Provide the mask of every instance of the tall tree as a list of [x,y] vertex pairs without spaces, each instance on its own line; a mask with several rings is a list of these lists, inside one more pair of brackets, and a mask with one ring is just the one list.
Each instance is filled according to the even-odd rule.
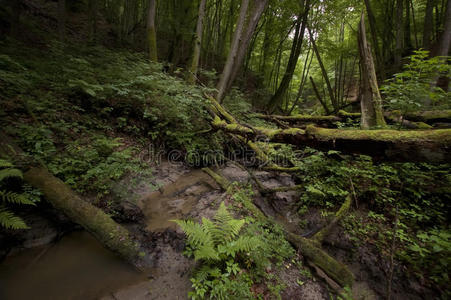
[[156,0],[149,0],[149,4],[147,20],[147,38],[149,55],[149,59],[154,62],[158,61],[157,55],[157,51],[156,32],[155,27],[156,5]]
[[327,88],[330,100],[331,100],[332,105],[334,108],[334,112],[338,112],[339,108],[336,97],[332,88],[327,71],[322,60],[318,49],[312,33],[309,27],[309,34],[311,43],[319,65],[321,70],[322,75],[326,83]]
[[303,10],[298,16],[296,21],[295,34],[294,34],[290,56],[285,73],[279,86],[275,93],[271,98],[268,104],[268,110],[272,112],[281,104],[285,96],[288,89],[293,76],[302,47],[303,39],[305,31],[308,18],[308,14],[310,9],[310,0],[303,1],[302,10]]
[[362,11],[358,34],[358,42],[360,58],[361,72],[362,81],[361,84],[361,125],[362,129],[368,129],[374,127],[382,127],[386,125],[385,122],[382,109],[382,101],[378,86],[375,69],[370,46],[369,45],[366,36],[364,16]]
[[401,61],[403,50],[403,16],[403,4],[404,0],[396,0],[396,8],[395,29],[395,45],[394,62],[395,68],[396,70],[400,70],[401,65]]
[[[236,60],[233,66],[231,75],[227,85],[227,89],[230,89],[233,83],[237,77],[238,73],[242,66],[245,58],[248,51],[252,51],[252,46],[250,50],[249,47],[250,44],[258,23],[265,8],[269,0],[263,0],[261,1],[257,1],[249,18],[247,27],[243,38],[240,44],[237,55]],[[258,35],[258,33],[255,34]]]
[[448,0],[446,6],[445,14],[444,19],[445,20],[442,33],[441,34],[438,41],[437,53],[437,56],[446,56],[449,54],[451,42],[451,0]]
[[[218,93],[217,96],[217,100],[221,103],[227,91],[234,81],[238,72],[242,65],[248,48],[256,27],[265,8],[269,0],[255,0],[255,4],[253,8],[250,12],[248,12],[250,1],[248,0],[242,0],[238,19],[235,31],[233,35],[232,43],[230,49],[224,68],[217,86]],[[249,16],[247,23],[247,27],[245,29],[246,17],[249,13]]]
[[383,57],[382,57],[378,42],[377,28],[376,21],[370,2],[370,0],[364,0],[369,22],[371,34],[372,42],[376,58],[377,67],[379,72],[380,79],[383,80],[385,79],[385,69]]
[[235,62],[239,47],[240,40],[242,36],[242,33],[246,17],[247,10],[249,5],[249,0],[242,0],[240,8],[240,12],[237,23],[236,28],[234,33],[230,50],[224,68],[217,86],[218,93],[217,96],[217,100],[221,103],[225,95],[227,86],[232,72],[234,62]]
[[422,45],[424,49],[429,50],[433,31],[433,24],[432,19],[433,21],[433,16],[434,0],[427,0],[425,13],[424,18],[423,40],[423,45]]
[[201,0],[199,5],[198,22],[197,20],[196,31],[194,40],[193,55],[192,60],[189,72],[189,83],[196,83],[197,72],[199,63],[201,48],[202,41],[203,25],[203,21],[205,16],[205,12],[206,0]]

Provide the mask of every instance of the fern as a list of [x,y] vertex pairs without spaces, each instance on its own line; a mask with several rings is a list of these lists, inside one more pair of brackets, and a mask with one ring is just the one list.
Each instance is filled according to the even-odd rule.
[[[0,200],[3,204],[0,205],[0,226],[9,229],[27,229],[29,228],[23,220],[5,207],[6,203],[10,204],[21,205],[36,205],[24,194],[18,193],[4,189],[0,189]],[[24,174],[18,169],[14,168],[12,163],[4,159],[0,159],[0,183],[7,178],[18,178],[22,179]]]
[[22,179],[22,173],[20,170],[13,168],[7,168],[9,169],[4,169],[0,170],[0,182],[7,178],[18,178]]
[[35,205],[35,203],[30,200],[23,194],[19,194],[14,192],[2,190],[0,190],[0,199],[4,202],[15,204],[31,205]]
[[[190,295],[193,299],[204,298],[207,291],[211,298],[220,299],[225,299],[229,292],[238,292],[236,287],[241,285],[233,280],[229,279],[230,275],[236,276],[242,268],[239,263],[238,257],[244,257],[244,254],[251,252],[261,246],[261,242],[257,236],[243,235],[241,231],[246,222],[246,220],[234,219],[223,202],[212,219],[202,218],[202,223],[200,224],[190,220],[185,221],[179,220],[174,221],[181,227],[187,237],[188,243],[186,253],[195,257],[194,259],[201,262],[200,267],[194,272],[194,276],[191,280],[195,292],[191,292]],[[250,290],[246,283],[244,288],[242,285],[238,290]]]
[[7,168],[11,167],[14,167],[12,163],[6,160],[2,159],[0,159],[0,168],[4,168],[9,167]]
[[4,206],[0,206],[0,225],[5,228],[8,229],[27,229],[29,228],[26,224],[21,218],[16,216],[15,214],[8,210]]

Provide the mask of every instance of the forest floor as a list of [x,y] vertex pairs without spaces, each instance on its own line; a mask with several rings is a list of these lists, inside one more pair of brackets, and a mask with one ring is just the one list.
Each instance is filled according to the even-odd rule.
[[[104,299],[185,299],[191,287],[190,276],[195,263],[184,255],[185,235],[171,220],[211,218],[221,202],[226,203],[238,218],[246,213],[241,203],[223,191],[199,166],[216,165],[208,156],[196,168],[187,153],[206,153],[219,150],[223,154],[242,146],[223,132],[212,130],[204,92],[211,92],[212,88],[189,85],[182,79],[163,72],[161,64],[150,64],[142,55],[120,50],[114,51],[98,46],[74,47],[49,41],[37,47],[28,47],[16,41],[0,42],[0,60],[2,80],[0,120],[3,131],[14,139],[29,156],[47,166],[50,172],[62,180],[87,201],[102,209],[140,238],[153,257],[154,267],[148,274],[150,280],[138,279],[132,286],[106,293]],[[264,198],[253,185],[248,173],[230,161],[217,167],[217,171],[232,182],[241,182],[240,188],[252,191],[252,201],[267,215],[297,234],[308,234],[324,226],[350,192],[349,178],[356,187],[358,201],[350,214],[337,226],[323,243],[326,252],[349,266],[356,278],[352,292],[355,299],[380,299],[386,295],[390,256],[395,257],[392,295],[394,299],[432,299],[447,295],[448,261],[447,235],[436,229],[447,222],[449,206],[449,165],[407,164],[398,165],[373,164],[368,157],[342,155],[336,151],[322,152],[306,148],[300,160],[288,161],[303,170],[298,174],[273,173],[252,167],[254,174],[266,188],[305,184],[303,192],[279,192]],[[337,293],[329,287],[328,278],[316,268],[307,264],[300,251],[289,258],[284,258],[279,266],[273,265],[266,270],[267,282],[252,285],[254,294],[269,298],[279,293],[283,299],[324,299],[337,298]],[[80,229],[42,199],[36,208],[16,209],[32,228],[28,231],[0,231],[0,257],[11,257],[21,249],[55,243],[68,232]],[[252,117],[249,103],[241,93],[233,92],[225,101],[225,106],[235,117],[257,125],[274,126]],[[399,205],[404,228],[399,231],[399,255],[390,252],[394,202]],[[162,147],[169,161],[149,162],[143,156],[149,145]],[[291,148],[279,145],[267,150],[275,158],[294,152]],[[416,235],[427,229],[426,239],[419,240]],[[178,149],[176,160],[170,158],[170,150]],[[270,292],[265,283],[273,287]]]

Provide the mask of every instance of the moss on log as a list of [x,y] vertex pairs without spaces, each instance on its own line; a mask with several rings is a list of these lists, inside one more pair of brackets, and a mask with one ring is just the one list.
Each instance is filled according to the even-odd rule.
[[89,232],[106,247],[134,265],[141,270],[151,267],[150,261],[138,243],[125,228],[115,222],[105,213],[100,209],[83,200],[63,182],[54,176],[42,167],[33,167],[24,174],[24,180],[42,192],[44,196],[54,207],[68,216],[70,220],[80,225]]
[[[325,272],[332,279],[342,286],[352,286],[354,281],[354,276],[347,266],[339,262],[315,245],[315,241],[312,241],[289,232],[285,227],[284,229],[285,237],[294,247],[298,249],[305,258]],[[205,167],[204,171],[208,173],[221,187],[225,191],[230,192],[228,188],[232,185],[227,179],[211,170]],[[250,211],[253,213],[256,218],[262,221],[270,221],[261,210],[256,207],[251,201],[244,201],[243,205]]]
[[329,115],[331,116],[322,116],[302,115],[302,114],[286,116],[278,115],[274,115],[256,114],[256,117],[263,119],[270,120],[276,119],[282,121],[284,121],[292,123],[304,123],[331,122],[335,122],[340,121],[343,119],[341,117],[335,116]]
[[405,118],[409,120],[419,122],[423,122],[429,124],[435,123],[438,122],[442,122],[451,123],[451,110],[438,110],[436,111],[411,112],[406,114],[405,113]]
[[351,195],[348,195],[338,211],[336,213],[333,220],[313,236],[313,239],[321,243],[324,239],[330,232],[338,223],[348,212],[351,206],[352,199]]
[[445,162],[451,162],[451,129],[411,131],[385,130],[345,130],[320,128],[313,126],[307,126],[306,131],[307,137],[298,141],[298,145],[307,145],[322,150],[327,150],[334,149],[348,153],[366,154],[375,158],[398,161],[421,161],[442,163]]

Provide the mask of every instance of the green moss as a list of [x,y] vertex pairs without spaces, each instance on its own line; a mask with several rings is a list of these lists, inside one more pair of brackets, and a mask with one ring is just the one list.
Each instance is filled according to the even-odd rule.
[[144,268],[149,267],[140,253],[140,246],[131,236],[127,230],[113,220],[100,209],[83,200],[59,179],[50,174],[45,168],[39,167],[32,168],[24,174],[24,179],[30,184],[41,191],[45,197],[54,207],[62,212],[70,218],[70,220],[80,225],[88,231],[106,247],[133,264],[140,268]]
[[416,121],[425,121],[423,122],[438,120],[443,119],[447,120],[445,119],[451,120],[451,110],[439,110],[435,111],[431,111],[415,112],[407,113],[406,115],[406,119]]
[[361,117],[361,113],[350,113],[343,110],[339,110],[338,115],[339,116],[343,118],[359,118]]
[[451,144],[451,129],[425,130],[418,131],[412,130],[407,131],[389,130],[349,130],[331,129],[319,128],[311,125],[306,128],[306,133],[319,140],[335,140],[339,139],[346,140],[369,140],[385,142],[391,142],[395,143],[398,142],[402,143],[407,142],[427,142],[434,141],[443,144]]

